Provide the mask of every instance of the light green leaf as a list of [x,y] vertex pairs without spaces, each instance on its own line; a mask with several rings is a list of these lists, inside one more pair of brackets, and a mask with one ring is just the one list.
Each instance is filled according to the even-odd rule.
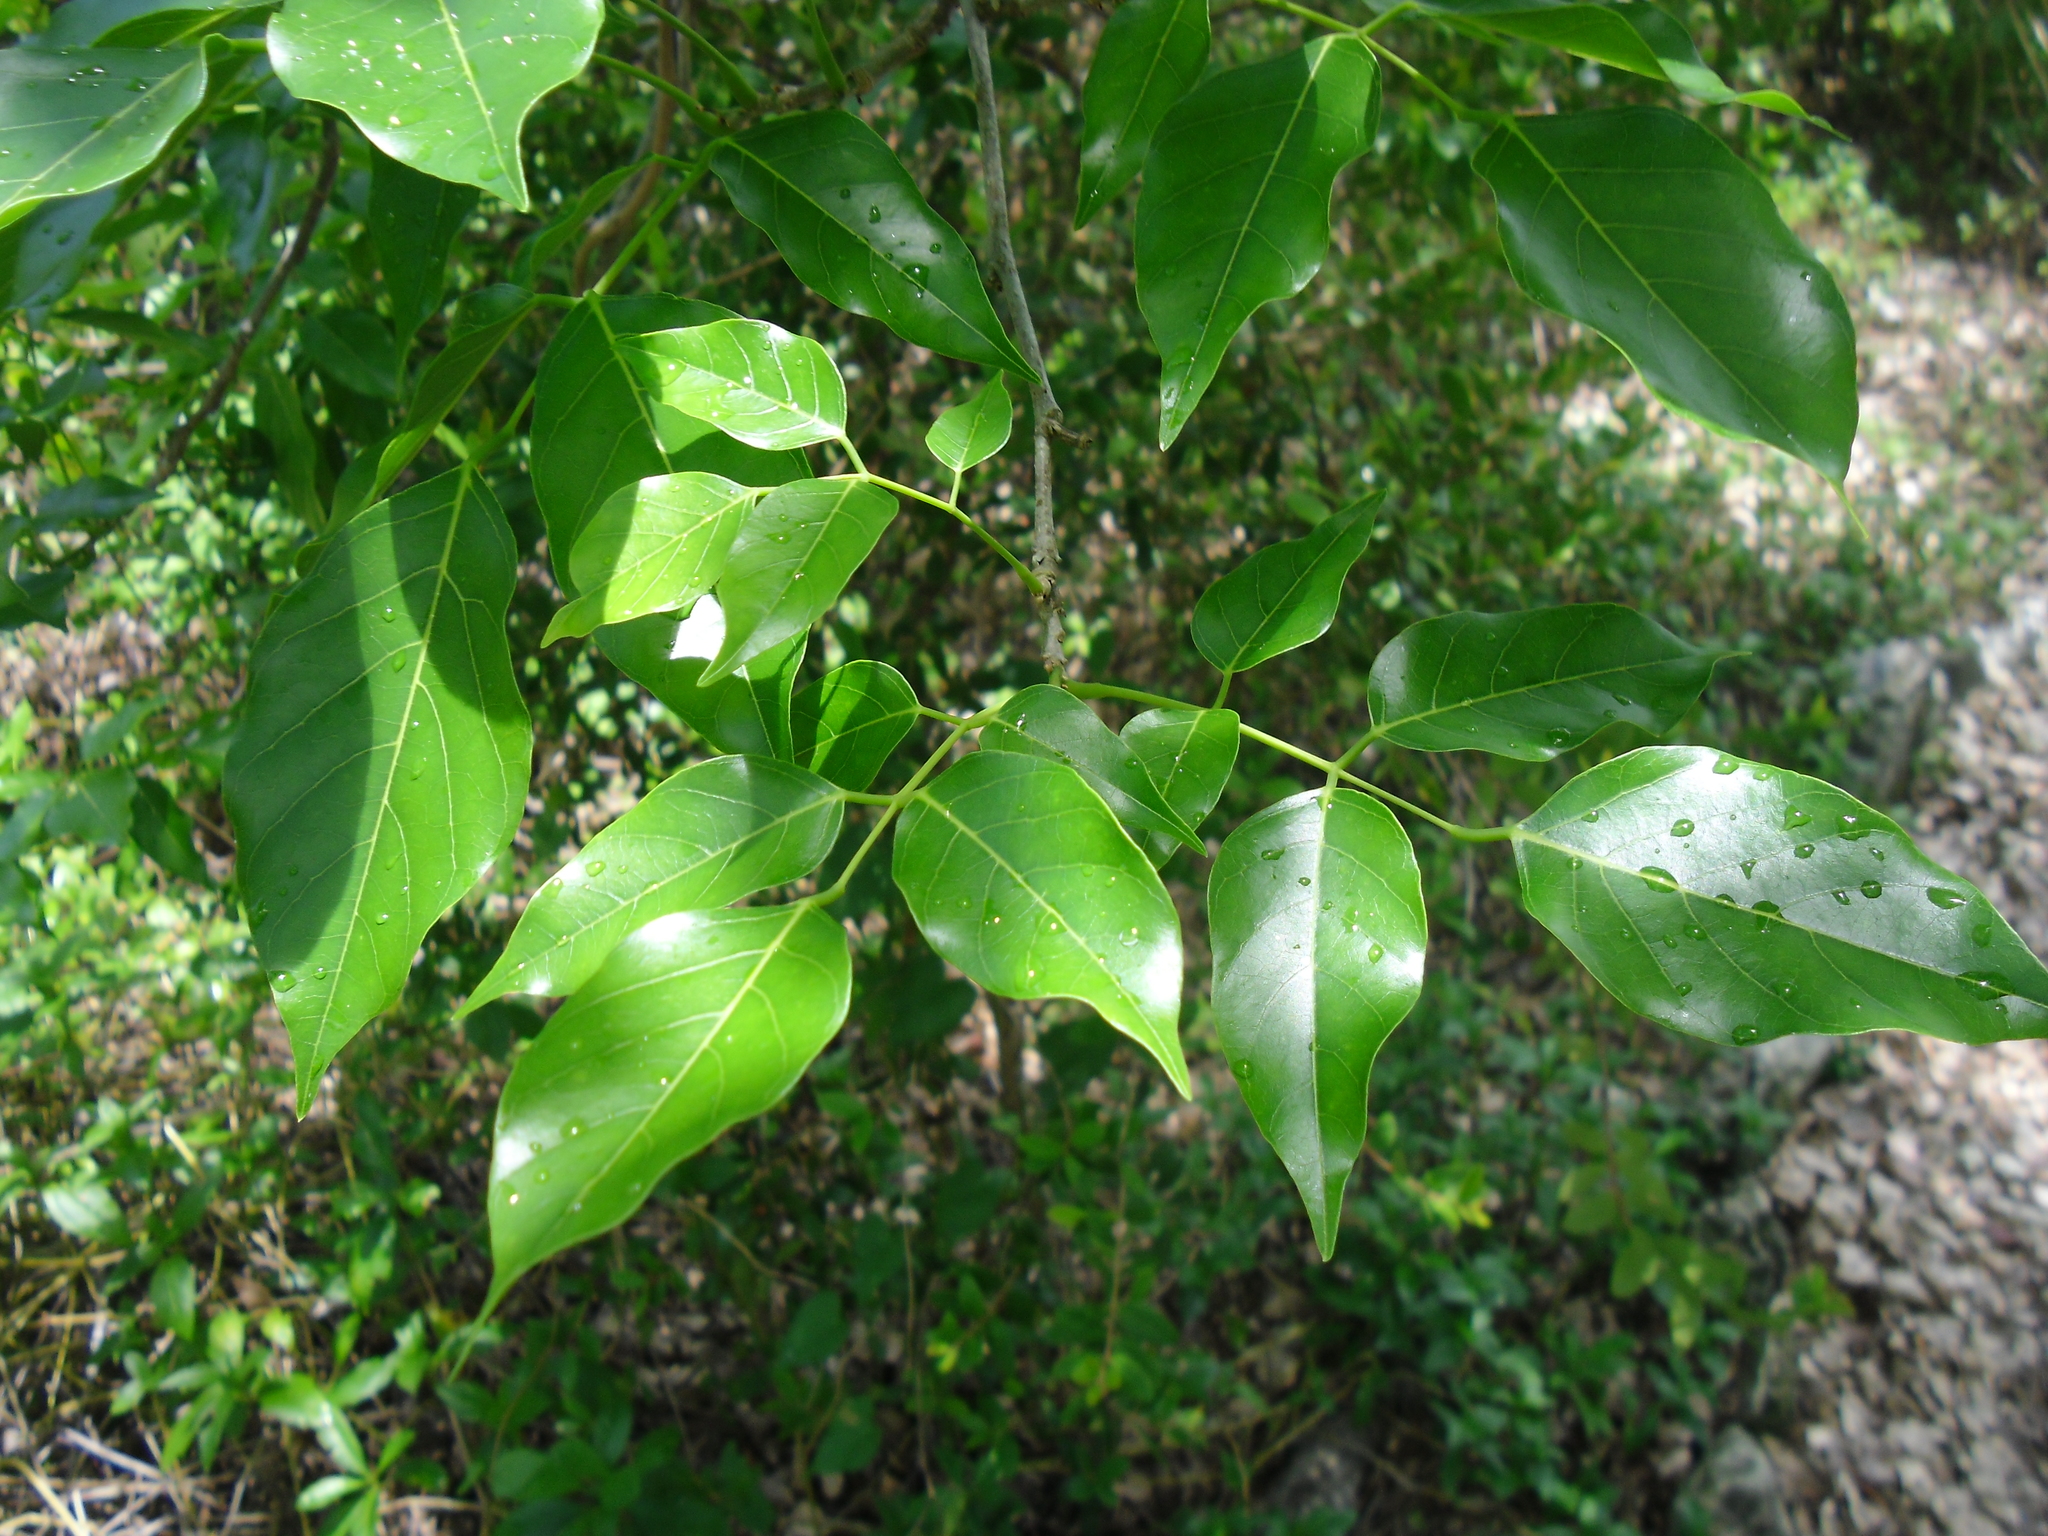
[[748,512],[733,543],[718,589],[726,631],[717,656],[700,678],[700,684],[717,681],[753,658],[802,634],[836,603],[849,578],[867,557],[898,510],[896,498],[876,485],[855,479],[799,481],[773,489]]
[[259,1402],[264,1415],[290,1427],[311,1431],[329,1456],[347,1472],[367,1479],[371,1466],[351,1426],[315,1380],[303,1374],[296,1374],[263,1389]]
[[1334,1254],[1346,1179],[1364,1144],[1370,1071],[1379,1048],[1420,996],[1427,932],[1419,870],[1406,832],[1385,808],[1360,793],[1342,789],[1301,793],[1256,814],[1227,838],[1210,874],[1209,909],[1215,964],[1213,995],[1218,1033],[1247,1104],[1300,1190],[1323,1259]]
[[845,930],[821,910],[798,906],[671,914],[642,928],[618,946],[591,980],[563,1005],[516,1064],[500,1100],[488,1199],[495,1271],[486,1313],[527,1268],[554,1253],[615,1226],[640,1206],[661,1176],[732,1125],[773,1108],[838,1030],[848,1009],[851,975]]
[[1381,492],[1323,520],[1308,536],[1267,546],[1210,586],[1198,601],[1192,622],[1192,638],[1207,661],[1226,673],[1242,671],[1320,638],[1334,621],[1346,576],[1371,539]]
[[673,614],[660,614],[598,629],[593,637],[605,655],[720,752],[768,756],[794,761],[791,727],[792,694],[809,637],[803,633],[753,659],[732,675],[708,685],[701,685],[701,675],[724,638],[723,616],[714,597],[703,597],[680,623]]
[[196,1329],[196,1275],[189,1260],[175,1254],[158,1264],[151,1280],[149,1294],[157,1325],[188,1341],[194,1337]]
[[1082,91],[1083,122],[1075,228],[1081,228],[1138,174],[1156,131],[1169,109],[1197,83],[1209,58],[1211,35],[1208,0],[1132,0],[1116,9],[1104,27]]
[[42,1201],[46,1215],[61,1229],[72,1236],[110,1246],[124,1246],[129,1238],[126,1222],[119,1207],[105,1187],[97,1183],[53,1187],[42,1190]]
[[1765,443],[1811,464],[1839,487],[1847,471],[1858,415],[1854,327],[1831,274],[1785,226],[1762,182],[1705,127],[1666,108],[1632,107],[1607,111],[1504,119],[1475,154],[1474,167],[1495,191],[1509,268],[1529,297],[1599,331],[1622,351],[1654,392],[1671,407],[1726,435]]
[[1124,825],[1167,835],[1200,852],[1206,851],[1197,832],[1168,802],[1130,745],[1107,727],[1089,705],[1062,687],[1043,683],[1025,689],[1010,698],[982,731],[980,741],[984,750],[1025,754],[1064,763],[1076,770]]
[[1084,778],[1065,764],[1012,752],[976,752],[918,790],[899,823],[893,858],[894,876],[922,933],[937,953],[992,993],[1015,998],[1072,997],[1091,1005],[1112,1025],[1150,1053],[1184,1096],[1190,1089],[1179,1037],[1182,961],[1178,916],[1157,874]]
[[623,349],[645,390],[665,405],[713,425],[739,441],[760,449],[794,449],[840,437],[845,427],[846,399],[842,380],[829,354],[817,342],[765,322],[737,318],[634,337]]
[[363,1478],[352,1474],[336,1474],[320,1478],[306,1488],[295,1501],[294,1508],[301,1512],[314,1512],[326,1508],[366,1486]]
[[2048,1036],[2048,973],[1976,888],[1926,857],[1893,821],[1819,780],[1695,747],[1650,747],[1607,762],[1573,780],[1516,830],[1516,853],[1526,905],[1624,1005],[1672,1028],[1723,1044],[1750,1044],[1792,1033],[1844,1034],[1898,1027],[1969,1044]]
[[[1191,828],[1198,828],[1213,810],[1227,783],[1239,750],[1239,717],[1234,711],[1219,709],[1162,708],[1147,711],[1131,719],[1119,734],[1144,767],[1169,807]],[[1175,842],[1149,831],[1139,840],[1156,867],[1162,867],[1174,850]]]
[[1669,731],[1692,708],[1725,651],[1696,647],[1634,610],[1612,604],[1582,604],[1498,614],[1455,612],[1404,629],[1374,660],[1367,695],[1377,735],[1402,746],[1426,751],[1481,750],[1529,761],[1545,761],[1581,744],[1607,726],[1623,720],[1655,735]]
[[516,0],[287,0],[268,25],[271,65],[294,96],[341,108],[379,149],[396,160],[445,181],[474,184],[526,212],[530,205],[518,142],[525,117],[540,97],[579,74],[592,53],[602,16],[600,0],[550,0],[545,18]]
[[894,667],[872,660],[857,660],[836,668],[805,688],[792,702],[792,734],[796,761],[833,783],[857,792],[866,790],[918,718],[918,701],[910,685]]
[[934,456],[957,474],[965,472],[999,453],[1012,436],[1013,404],[1001,374],[993,376],[973,398],[944,412],[927,432],[926,445]]
[[465,468],[431,479],[361,513],[336,531],[307,576],[275,606],[255,647],[242,725],[228,755],[223,785],[238,845],[238,879],[253,934],[293,1048],[300,1111],[307,1109],[327,1064],[353,1034],[397,999],[424,934],[508,846],[524,807],[533,734],[511,665],[505,625],[516,565],[512,535],[490,491]]
[[202,102],[208,85],[209,55],[205,47],[169,50],[77,48],[53,51],[16,48],[0,51],[0,144],[9,152],[0,165],[0,226],[11,223],[45,200],[94,192],[146,169]]
[[833,785],[802,768],[768,758],[730,756],[692,765],[673,775],[595,837],[533,895],[497,964],[467,999],[463,1014],[502,994],[562,995],[579,990],[625,936],[656,918],[678,911],[722,907],[756,891],[800,879],[818,866],[830,851],[841,827],[844,805]]
[[367,223],[378,257],[381,280],[401,356],[407,351],[418,328],[441,308],[448,259],[452,244],[475,209],[478,195],[474,187],[432,177],[373,150]]
[[906,341],[958,359],[1031,378],[1032,372],[998,322],[970,250],[957,233],[934,213],[886,142],[865,122],[848,112],[832,110],[774,119],[726,140],[713,154],[712,167],[741,213],[766,232],[799,280],[841,308],[880,320]]
[[1147,159],[1135,223],[1138,300],[1162,359],[1160,443],[1163,449],[1176,439],[1208,387],[1232,339],[1257,308],[1299,292],[1319,270],[1329,239],[1328,211],[1336,174],[1373,145],[1381,103],[1380,69],[1366,45],[1352,36],[1324,37],[1279,58],[1213,75],[1175,105],[1160,124]]
[[557,580],[570,596],[577,595],[568,561],[585,524],[612,493],[645,477],[695,470],[719,474],[746,486],[769,486],[808,476],[811,470],[800,452],[767,453],[739,443],[708,424],[649,398],[630,369],[624,347],[626,337],[735,318],[719,306],[662,295],[621,298],[588,297],[565,317],[542,360],[533,411],[531,463],[535,496],[546,525]]
[[652,613],[689,607],[719,579],[745,514],[760,493],[719,476],[697,472],[647,477],[614,493],[584,527],[570,559],[571,574],[582,595],[556,613],[543,638],[543,645]]

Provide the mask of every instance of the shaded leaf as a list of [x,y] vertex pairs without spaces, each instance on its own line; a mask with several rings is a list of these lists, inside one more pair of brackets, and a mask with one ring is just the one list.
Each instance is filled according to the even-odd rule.
[[765,322],[736,318],[635,337],[623,347],[644,389],[667,406],[713,425],[739,441],[760,449],[794,449],[838,437],[845,428],[846,400],[843,382],[830,356],[819,343]]
[[1242,671],[1320,638],[1333,622],[1347,574],[1371,539],[1381,492],[1323,520],[1308,536],[1267,546],[1211,585],[1198,601],[1191,626],[1196,646],[1210,663],[1225,672]]
[[760,493],[713,474],[691,472],[650,477],[615,492],[586,524],[570,557],[570,571],[582,595],[556,613],[543,638],[543,645],[646,614],[689,607],[718,580],[746,512]]
[[130,833],[137,846],[167,873],[203,886],[212,884],[207,868],[194,843],[194,822],[159,780],[145,775],[136,779]]
[[925,440],[929,451],[943,464],[960,474],[999,453],[1011,436],[1014,408],[1001,374],[993,376],[973,398],[944,412],[929,430]]
[[1128,742],[1109,729],[1089,705],[1062,687],[1043,683],[1022,690],[1004,703],[996,717],[983,727],[980,740],[983,750],[1022,753],[1063,763],[1075,769],[1125,825],[1163,834],[1204,852],[1198,833],[1170,805]]
[[856,660],[835,669],[802,690],[792,702],[792,743],[796,761],[833,783],[852,791],[865,791],[915,723],[919,705],[912,687],[894,667],[872,660]]
[[[1119,734],[1144,767],[1169,807],[1191,828],[1199,828],[1219,799],[1233,769],[1239,746],[1239,716],[1231,710],[1177,708],[1149,710],[1131,719]],[[1139,840],[1156,867],[1162,866],[1177,844],[1150,831]]]
[[704,597],[681,622],[673,614],[660,614],[596,630],[594,640],[609,658],[720,752],[753,754],[795,760],[791,734],[791,700],[808,638],[802,634],[754,658],[730,676],[700,687],[701,675],[723,640],[723,618],[715,598]]
[[1075,228],[1082,227],[1138,174],[1155,131],[1170,108],[1197,83],[1209,58],[1211,35],[1208,0],[1134,0],[1117,8],[1103,28],[1082,92],[1083,121]]
[[32,325],[40,325],[52,305],[68,293],[100,248],[94,234],[119,197],[118,187],[106,187],[89,194],[39,203],[24,216],[0,228],[0,312],[25,311]]
[[373,150],[367,224],[377,253],[381,280],[401,356],[407,351],[418,328],[441,309],[448,259],[454,240],[476,207],[478,194],[474,186],[441,180]]

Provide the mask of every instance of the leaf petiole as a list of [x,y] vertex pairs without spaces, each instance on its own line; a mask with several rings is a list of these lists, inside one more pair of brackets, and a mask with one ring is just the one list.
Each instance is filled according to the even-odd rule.
[[900,790],[889,797],[847,796],[856,803],[872,803],[879,798],[885,806],[875,825],[850,859],[833,885],[807,899],[807,904],[821,908],[828,907],[844,896],[852,876],[906,805],[933,771],[968,732],[994,716],[995,710],[987,710],[964,720],[955,721],[954,728]]
[[911,498],[946,512],[975,534],[1008,563],[1035,597],[1044,593],[1044,583],[1027,565],[1010,551],[991,533],[954,503],[866,470],[856,454],[852,461],[860,467],[857,477],[891,492]]
[[1240,734],[1329,774],[1334,780],[1339,778],[1390,805],[1429,823],[1457,840],[1467,842],[1492,842],[1509,840],[1516,835],[1518,828],[1513,824],[1487,828],[1466,827],[1449,821],[1387,790],[1343,769],[1340,765],[1248,725],[1240,724]]

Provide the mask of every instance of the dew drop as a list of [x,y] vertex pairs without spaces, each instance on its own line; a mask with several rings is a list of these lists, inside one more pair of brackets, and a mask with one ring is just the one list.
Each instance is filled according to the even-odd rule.
[[839,191],[839,197],[843,200],[850,200],[851,195],[851,191],[850,187],[842,187]]
[[942,250],[942,246],[940,242],[931,242],[928,248],[930,253],[936,255],[941,254]]
[[1688,983],[1677,983],[1675,989],[1679,996],[1683,997],[1689,994],[1693,989],[1692,984]]
[[1668,871],[1656,866],[1643,866],[1639,872],[1647,884],[1654,890],[1665,892],[1675,891],[1677,884],[1676,878]]
[[571,1121],[566,1128],[566,1133],[572,1137],[579,1135],[582,1129],[580,1122]]
[[1304,887],[1311,885],[1311,877],[1304,876],[1298,878],[1297,884]]
[[1599,821],[1602,813],[1596,809],[1587,812],[1581,818],[1583,822],[1590,823],[1595,823]]
[[529,1142],[530,1151],[535,1154],[540,1153],[543,1149],[543,1144],[537,1140]]
[[1841,889],[1835,889],[1830,893],[1837,903],[1845,906],[1850,904],[1851,900],[1848,891]]
[[280,971],[273,976],[273,985],[279,992],[291,990],[296,984],[296,979],[290,972]]
[[586,864],[586,872],[592,876],[600,875],[605,871],[606,865],[605,860],[599,859]]
[[1725,775],[1732,774],[1740,765],[1738,760],[1728,754],[1723,754],[1713,763],[1712,771],[1718,775]]
[[1760,1037],[1761,1031],[1755,1024],[1743,1024],[1735,1027],[1732,1032],[1732,1037],[1737,1044],[1748,1044],[1753,1043]]
[[1332,910],[1334,906],[1334,902],[1330,901],[1325,901],[1322,905],[1322,911],[1328,911]]
[[1797,845],[1794,850],[1796,857],[1802,859],[1810,858],[1815,850],[1815,845],[1808,843]]
[[1282,855],[1283,849],[1275,848],[1262,851],[1260,855],[1262,860],[1271,861],[1279,859]]
[[1783,910],[1775,903],[1768,901],[1761,901],[1754,904],[1752,909],[1757,915],[1758,932],[1768,932],[1773,918]]
[[390,670],[395,674],[403,672],[405,663],[403,653],[392,655]]
[[1988,947],[1992,942],[1995,933],[1988,923],[1974,927],[1971,935],[1974,944],[1978,947]]
[[1377,964],[1384,958],[1385,950],[1379,943],[1375,942],[1369,946],[1367,953],[1369,963]]
[[1863,881],[1859,888],[1861,892],[1866,898],[1874,900],[1880,897],[1883,892],[1883,887],[1880,881],[1873,879]]
[[1950,910],[1967,904],[1969,898],[1963,893],[1947,888],[1935,886],[1927,888],[1926,895],[1929,902],[1944,910]]
[[1788,805],[1784,814],[1783,825],[1784,830],[1791,830],[1809,824],[1812,819],[1811,815],[1794,805]]
[[1776,989],[1781,998],[1790,999],[1794,994],[1795,989],[1792,983],[1780,983]]
[[1241,1081],[1248,1081],[1253,1077],[1255,1069],[1251,1061],[1247,1059],[1242,1059],[1232,1065],[1232,1073]]
[[390,914],[388,912],[378,913],[376,920],[378,925],[382,925],[388,922]]
[[879,206],[871,205],[868,211],[868,218],[870,223],[878,223],[881,221],[882,213]]
[[395,607],[391,605],[386,605],[382,611],[382,617],[384,621],[388,623],[395,622],[396,616]]
[[514,1193],[509,1196],[508,1204],[514,1206],[519,1203],[520,1197],[518,1193]]
[[288,865],[287,872],[287,876],[296,876],[299,872],[299,866],[295,864]]
[[1705,941],[1708,937],[1706,930],[1698,924],[1689,924],[1685,930],[1686,936],[1696,941]]
[[1741,861],[1740,867],[1746,879],[1751,877],[1758,861],[1755,857]]
[[1568,867],[1573,870],[1579,870],[1583,865],[1583,859],[1575,856],[1568,860]]

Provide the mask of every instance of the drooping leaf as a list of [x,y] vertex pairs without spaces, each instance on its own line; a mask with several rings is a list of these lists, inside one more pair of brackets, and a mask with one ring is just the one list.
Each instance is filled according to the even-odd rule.
[[792,734],[796,761],[833,783],[857,792],[866,790],[917,719],[918,701],[910,685],[894,667],[872,660],[857,660],[836,668],[805,688],[792,701]]
[[1211,35],[1208,0],[1134,0],[1117,8],[1104,27],[1082,91],[1083,122],[1075,228],[1081,228],[1138,174],[1162,118],[1199,80],[1210,53]]
[[119,846],[131,834],[132,804],[138,782],[132,774],[123,769],[102,769],[70,776],[43,817],[43,831],[54,837],[74,837],[112,847]]
[[1063,763],[1075,769],[1124,825],[1169,836],[1200,852],[1204,850],[1198,833],[1169,803],[1130,745],[1107,727],[1089,705],[1060,686],[1042,684],[1026,688],[1004,703],[996,717],[982,729],[981,744],[985,750],[1026,754]]
[[1328,209],[1336,175],[1375,142],[1381,99],[1380,70],[1367,46],[1352,36],[1321,37],[1288,55],[1214,75],[1179,101],[1159,124],[1148,156],[1135,220],[1138,300],[1162,359],[1160,443],[1163,449],[1176,439],[1208,387],[1233,337],[1257,308],[1299,292],[1319,270],[1329,239]]
[[998,454],[1011,437],[1014,408],[1001,374],[993,376],[973,398],[942,413],[926,435],[926,445],[934,456],[958,475]]
[[441,308],[447,264],[452,244],[476,206],[478,194],[473,186],[432,177],[373,150],[367,222],[378,257],[381,280],[401,356],[407,351],[418,328]]
[[660,294],[627,298],[587,297],[565,317],[542,359],[533,410],[531,463],[535,497],[546,524],[556,578],[570,596],[577,595],[568,560],[585,523],[615,491],[649,476],[694,470],[720,474],[745,486],[771,486],[811,474],[800,452],[766,452],[743,445],[708,424],[650,398],[629,368],[623,338],[733,318],[731,312],[714,305]]
[[1974,887],[1926,857],[1894,822],[1825,782],[1696,747],[1646,747],[1575,778],[1518,828],[1514,845],[1528,907],[1624,1005],[1672,1028],[1724,1044],[1749,1044],[1791,1033],[1843,1034],[1896,1027],[1968,1043],[2048,1036],[2048,972]]
[[1662,401],[1719,432],[1772,446],[1811,464],[1839,486],[1846,473],[1858,416],[1854,330],[1831,273],[1786,228],[1764,184],[1713,134],[1689,118],[1662,108],[1630,107],[1605,111],[1504,119],[1475,154],[1474,167],[1495,191],[1509,268],[1529,297],[1597,330],[1619,348]]
[[700,681],[715,682],[748,661],[802,634],[836,603],[848,579],[868,555],[899,509],[895,497],[875,484],[853,479],[799,481],[770,490],[747,514],[734,541],[718,589],[726,630],[719,653]]
[[976,752],[918,790],[899,823],[893,858],[894,876],[922,933],[936,952],[992,993],[1017,998],[1072,997],[1091,1005],[1111,1024],[1151,1054],[1184,1095],[1190,1090],[1178,1033],[1183,962],[1177,914],[1155,871],[1084,778],[1065,764],[1015,752]]
[[673,775],[595,837],[533,895],[496,965],[471,994],[463,1013],[504,994],[562,995],[579,990],[626,935],[671,912],[721,907],[762,889],[798,879],[814,870],[830,851],[843,818],[843,803],[833,785],[802,768],[768,758],[728,756],[692,765]]
[[194,843],[194,822],[158,779],[144,775],[136,779],[130,833],[139,848],[169,874],[202,885],[212,884],[207,868]]
[[[1190,828],[1198,828],[1213,810],[1228,781],[1239,749],[1239,715],[1227,709],[1161,709],[1149,710],[1131,719],[1120,733],[1168,804]],[[1146,832],[1139,840],[1156,867],[1162,867],[1177,843],[1155,832]]]
[[51,51],[17,48],[0,51],[0,140],[10,152],[0,163],[0,226],[11,223],[45,200],[94,192],[146,169],[204,99],[209,77],[209,53],[204,47],[169,50],[82,48]]
[[623,349],[648,394],[684,414],[710,423],[737,440],[760,449],[794,449],[838,437],[845,428],[846,400],[843,383],[830,355],[816,342],[762,321],[737,318],[634,337]]
[[1367,694],[1377,734],[1401,746],[1428,751],[1481,750],[1529,761],[1545,761],[1581,744],[1610,724],[1624,720],[1656,735],[1669,731],[1690,710],[1726,652],[1694,646],[1632,609],[1605,603],[1572,605],[1499,614],[1455,613],[1420,622],[1403,631],[1375,658]]
[[598,629],[593,636],[606,655],[721,753],[762,755],[794,761],[791,727],[792,695],[808,639],[804,633],[754,658],[730,676],[704,687],[700,676],[724,639],[723,619],[715,598],[704,596],[680,623],[673,614],[659,614]]
[[207,139],[203,156],[215,186],[204,213],[209,240],[224,253],[236,271],[245,275],[252,270],[270,227],[276,197],[287,174],[283,158],[263,130],[260,119],[236,117],[214,126]]
[[68,293],[100,248],[93,235],[118,198],[118,188],[107,187],[90,194],[40,203],[24,216],[0,228],[0,313],[27,311],[31,324],[40,325],[52,305]]
[[399,393],[399,354],[390,330],[378,316],[365,309],[327,311],[307,317],[300,326],[300,340],[308,357],[323,374],[353,392],[386,401],[396,401]]
[[270,442],[276,474],[276,485],[286,508],[312,531],[321,530],[328,516],[319,492],[320,452],[295,385],[267,356],[244,364],[254,386],[254,425]]
[[1406,832],[1383,806],[1354,790],[1307,791],[1260,811],[1227,838],[1212,869],[1208,897],[1215,966],[1213,996],[1218,1034],[1246,1102],[1301,1192],[1323,1258],[1334,1253],[1345,1183],[1365,1141],[1369,1077],[1376,1052],[1420,996],[1427,932],[1418,865]]
[[904,340],[960,360],[1031,377],[1031,370],[1000,325],[968,246],[929,206],[908,173],[875,129],[847,111],[831,110],[774,119],[726,140],[713,154],[712,167],[740,212],[767,234],[801,282],[842,308],[881,320]]
[[512,536],[490,491],[465,468],[432,479],[361,513],[337,530],[304,580],[282,597],[256,643],[243,722],[228,756],[224,785],[238,850],[237,877],[258,949],[293,1047],[300,1110],[309,1106],[323,1070],[350,1037],[397,998],[423,935],[508,845],[524,807],[532,732],[512,667],[505,625],[516,565]]
[[1226,673],[1242,671],[1320,638],[1333,623],[1347,574],[1372,537],[1381,492],[1327,518],[1307,536],[1267,546],[1211,585],[1197,602],[1191,631],[1197,647],[1210,663]]
[[488,1312],[522,1272],[547,1256],[613,1227],[637,1209],[662,1175],[729,1127],[774,1107],[838,1030],[849,1006],[851,971],[844,929],[822,911],[803,905],[671,914],[640,929],[615,948],[595,975],[559,1010],[516,1064],[500,1101],[488,1198],[494,1267]]
[[714,474],[690,472],[650,477],[615,492],[584,527],[569,561],[572,575],[582,595],[556,613],[544,636],[543,645],[652,613],[688,608],[718,580],[745,514],[760,493]]
[[542,96],[580,73],[592,53],[602,16],[599,0],[551,0],[544,13],[512,0],[288,0],[269,22],[269,60],[293,95],[341,108],[385,155],[445,181],[476,185],[525,212],[530,206],[518,141],[527,114]]

